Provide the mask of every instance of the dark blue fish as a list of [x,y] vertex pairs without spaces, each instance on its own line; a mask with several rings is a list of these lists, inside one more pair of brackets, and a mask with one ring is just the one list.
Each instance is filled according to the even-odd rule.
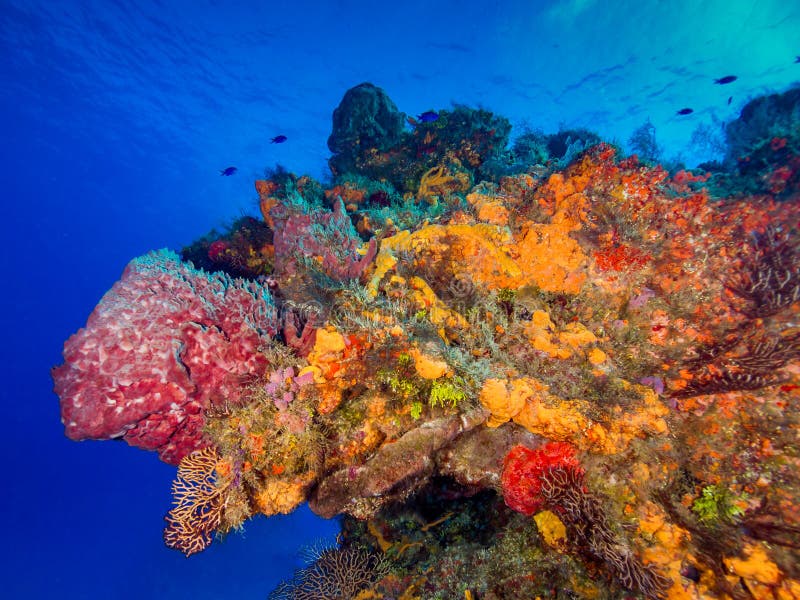
[[796,56],[794,63],[800,63],[800,56]]
[[283,135],[280,135],[276,136],[271,139],[271,143],[279,144],[284,142],[288,140],[287,136]]
[[738,78],[739,77],[733,75],[728,75],[718,79],[715,79],[713,83],[722,85],[731,83],[737,80]]
[[727,104],[730,105],[732,101],[732,97],[731,95],[728,99]]
[[426,111],[417,116],[417,121],[424,123],[429,123],[438,120],[439,116],[438,112],[432,111]]
[[679,115],[688,115],[694,112],[692,108],[686,108],[678,110],[676,114]]
[[220,171],[221,176],[230,176],[236,173],[238,169],[234,166],[230,166]]

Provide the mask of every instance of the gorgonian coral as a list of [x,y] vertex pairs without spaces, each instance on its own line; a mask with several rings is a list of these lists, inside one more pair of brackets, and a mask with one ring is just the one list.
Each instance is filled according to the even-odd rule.
[[219,461],[219,456],[214,448],[207,448],[184,457],[179,466],[177,476],[172,487],[174,506],[165,517],[166,525],[164,532],[164,540],[167,546],[181,551],[187,556],[200,552],[210,545],[214,534],[221,525],[225,501],[226,488],[218,485],[215,476],[215,470]]
[[750,235],[751,241],[744,257],[742,267],[727,281],[727,287],[746,301],[741,310],[750,317],[767,317],[778,313],[800,299],[800,248],[795,234],[772,227],[767,227],[764,233],[755,232]]
[[317,552],[310,565],[297,571],[292,579],[279,585],[269,596],[270,600],[349,600],[355,598],[358,593],[371,587],[389,572],[389,563],[384,557],[365,550],[353,547],[344,548],[330,547]]
[[723,337],[719,342],[700,349],[694,359],[686,363],[684,384],[673,390],[672,397],[686,397],[727,392],[737,390],[755,390],[787,381],[787,375],[781,371],[789,362],[800,356],[800,333],[796,332],[783,335],[770,335],[751,333],[741,338],[743,332],[735,332]]

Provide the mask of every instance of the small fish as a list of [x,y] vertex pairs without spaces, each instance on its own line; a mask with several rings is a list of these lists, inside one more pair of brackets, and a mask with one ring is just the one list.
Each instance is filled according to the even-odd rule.
[[432,111],[426,111],[417,116],[417,121],[424,123],[429,123],[438,120],[439,116],[438,112]]
[[279,144],[284,142],[288,140],[287,136],[283,135],[280,135],[276,136],[271,139],[271,143]]
[[796,56],[794,63],[800,63],[800,55],[798,56]]
[[692,108],[686,108],[678,110],[676,114],[679,115],[688,115],[694,112]]
[[727,104],[730,105],[732,101],[732,96],[730,96],[727,101]]
[[733,75],[728,75],[718,79],[715,79],[713,83],[722,85],[731,83],[737,80],[738,78],[739,77]]
[[414,117],[410,116],[407,117],[407,121],[412,127],[416,127],[419,123]]
[[234,166],[230,166],[220,171],[221,176],[230,176],[236,173],[238,169]]

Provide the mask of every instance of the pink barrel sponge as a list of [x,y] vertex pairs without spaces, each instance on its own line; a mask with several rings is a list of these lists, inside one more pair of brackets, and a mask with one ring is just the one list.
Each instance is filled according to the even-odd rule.
[[158,451],[161,460],[176,465],[184,456],[205,445],[202,432],[207,409],[239,401],[242,385],[249,377],[263,375],[268,365],[259,348],[269,343],[277,328],[277,311],[267,287],[256,282],[234,279],[223,273],[208,274],[184,263],[173,252],[161,250],[130,261],[119,281],[106,293],[90,316],[86,326],[70,337],[64,345],[64,363],[52,370],[55,391],[61,402],[61,413],[66,435],[73,440],[122,438],[134,446]]

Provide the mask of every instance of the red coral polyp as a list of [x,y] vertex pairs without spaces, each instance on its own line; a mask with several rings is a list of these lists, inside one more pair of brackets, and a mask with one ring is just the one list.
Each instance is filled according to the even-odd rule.
[[571,444],[564,442],[549,442],[536,450],[520,445],[513,447],[506,456],[502,476],[502,489],[505,502],[510,508],[528,516],[532,515],[544,507],[545,499],[542,494],[542,486],[549,472],[554,469],[563,468],[576,469],[582,476],[584,472],[575,456],[575,449]]
[[209,245],[208,252],[208,257],[211,261],[216,262],[222,260],[224,253],[229,249],[230,245],[229,243],[223,240],[216,240]]
[[771,149],[776,152],[786,147],[787,142],[787,138],[772,137],[770,144]]
[[602,271],[623,271],[640,268],[646,266],[650,259],[647,254],[633,247],[622,244],[618,244],[594,253],[594,256],[598,269]]

